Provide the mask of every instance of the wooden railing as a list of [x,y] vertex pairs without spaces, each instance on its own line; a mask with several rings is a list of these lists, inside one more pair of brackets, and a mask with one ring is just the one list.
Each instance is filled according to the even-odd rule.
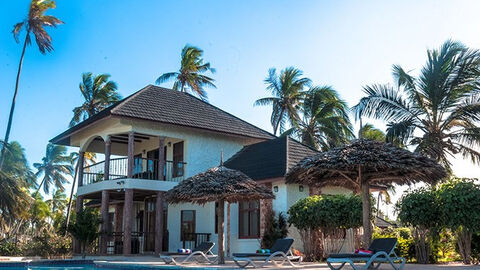
[[211,234],[209,233],[184,233],[182,239],[182,247],[185,249],[193,249],[203,242],[209,242]]
[[[163,168],[163,175],[159,174],[159,159],[139,158],[134,158],[134,165],[132,173],[132,178],[139,179],[154,180],[158,180],[162,177],[164,181],[173,181],[178,182],[183,180],[184,178],[186,163],[184,162],[170,161],[165,161]],[[105,175],[104,171],[105,167],[105,160],[97,163],[84,167],[83,174],[82,185],[86,185],[105,180]],[[128,158],[116,158],[110,159],[109,180],[121,179],[122,178],[127,178],[128,172]]]

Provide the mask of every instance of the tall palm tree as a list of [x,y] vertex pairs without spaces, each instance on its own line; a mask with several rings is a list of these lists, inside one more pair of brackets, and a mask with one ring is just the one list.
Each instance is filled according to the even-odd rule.
[[393,74],[396,81],[395,86],[377,84],[364,87],[366,95],[355,107],[357,116],[364,116],[382,119],[388,123],[387,134],[387,140],[391,141],[397,139],[406,145],[415,146],[415,151],[439,161],[449,170],[451,164],[449,159],[458,153],[476,163],[480,163],[480,128],[476,126],[480,118],[480,51],[468,48],[461,43],[448,40],[439,49],[427,50],[427,61],[417,77],[411,75],[398,65],[393,65]]
[[67,176],[73,174],[73,168],[71,164],[71,157],[67,154],[67,150],[65,146],[60,145],[56,145],[49,143],[46,148],[46,154],[44,158],[42,158],[42,163],[34,163],[33,165],[37,170],[36,176],[39,177],[43,176],[38,188],[37,193],[43,185],[44,193],[49,194],[51,185],[54,185],[57,190],[64,191],[64,184],[68,183]]
[[214,85],[215,80],[203,74],[209,71],[213,74],[215,73],[215,69],[211,67],[209,62],[204,63],[203,54],[203,50],[193,46],[187,45],[182,49],[181,58],[181,65],[179,71],[165,73],[158,77],[155,84],[160,84],[175,78],[175,81],[173,87],[174,90],[178,90],[182,92],[190,92],[196,95],[203,100],[207,102],[208,98],[207,92],[203,88],[208,87],[216,88],[215,83]]
[[121,95],[117,91],[117,85],[114,81],[109,81],[110,75],[106,74],[93,75],[90,71],[82,74],[82,81],[79,85],[80,90],[84,100],[80,106],[74,108],[73,111],[74,115],[69,125],[73,126],[103,110],[121,99]]
[[305,87],[310,85],[311,81],[310,79],[303,77],[303,72],[293,67],[288,67],[280,72],[278,76],[275,68],[270,69],[267,77],[264,81],[267,86],[266,90],[272,93],[271,97],[262,98],[255,101],[254,106],[272,105],[272,109],[271,122],[275,136],[278,130],[282,133],[285,131],[287,122],[289,122],[291,126],[296,126],[299,119],[298,111],[304,94],[303,90]]
[[337,92],[332,88],[328,86],[314,87],[305,93],[303,101],[300,105],[301,118],[292,129],[292,133],[297,135],[301,140],[305,144],[320,150],[325,151],[333,147],[338,146],[347,142],[354,137],[348,114],[349,109],[345,101],[341,100]]
[[30,197],[26,191],[30,187],[34,184],[35,178],[29,166],[23,149],[19,143],[15,141],[4,145],[6,150],[5,152],[3,168],[0,172],[0,223],[4,223],[17,218],[21,211],[29,201]]
[[[56,6],[54,0],[32,0],[30,4],[28,15],[23,21],[15,24],[12,31],[15,40],[18,44],[20,42],[19,37],[22,30],[25,30],[26,32],[17,73],[14,94],[12,100],[7,126],[4,142],[8,144],[11,129],[18,90],[20,76],[22,69],[23,61],[27,45],[31,45],[31,34],[33,34],[38,48],[42,54],[53,51],[52,40],[44,27],[55,27],[63,22],[55,17],[50,15],[45,15],[46,11],[50,9],[54,9]],[[3,157],[6,149],[3,146],[0,156],[0,169],[2,169],[3,163]]]

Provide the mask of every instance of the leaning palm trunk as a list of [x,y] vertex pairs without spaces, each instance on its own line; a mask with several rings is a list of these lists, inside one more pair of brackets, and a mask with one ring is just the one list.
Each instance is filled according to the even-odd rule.
[[27,40],[29,36],[30,31],[27,31],[21,55],[17,73],[16,80],[15,89],[10,110],[5,137],[4,141],[4,145],[2,148],[0,156],[0,170],[1,170],[3,166],[4,156],[6,150],[6,146],[9,140],[10,132],[13,119],[13,115],[15,107],[17,94],[18,94],[19,81],[21,72],[22,71],[23,61],[26,49],[27,44]]
[[78,175],[79,166],[79,162],[78,161],[75,167],[75,171],[72,185],[71,190],[68,207],[67,208],[67,214],[65,228],[65,236],[67,233],[67,231],[71,215],[71,209],[73,201],[73,195],[76,182]]

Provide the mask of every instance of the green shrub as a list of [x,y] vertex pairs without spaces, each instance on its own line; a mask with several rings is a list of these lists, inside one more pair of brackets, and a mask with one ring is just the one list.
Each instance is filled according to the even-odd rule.
[[268,216],[267,227],[263,236],[262,241],[262,248],[271,248],[274,244],[277,239],[285,238],[288,234],[287,222],[283,213],[279,213],[278,218],[277,218],[272,210]]
[[438,191],[439,200],[442,210],[443,225],[456,233],[458,249],[464,263],[469,265],[471,262],[470,248],[472,244],[471,242],[473,233],[480,231],[480,186],[476,184],[472,179],[466,179],[454,178],[450,181],[441,185]]
[[48,234],[42,234],[44,235],[34,237],[32,240],[25,243],[22,248],[23,249],[22,253],[26,256],[39,256],[44,258],[48,258],[53,255],[55,255],[55,253],[54,249],[52,245],[52,239],[50,235]]
[[0,256],[17,256],[21,255],[21,250],[17,245],[17,244],[11,241],[9,241],[5,239],[4,239],[0,241]]
[[432,250],[433,244],[432,240],[436,229],[441,225],[441,212],[435,190],[421,188],[404,194],[398,203],[397,201],[396,208],[398,212],[398,217],[402,223],[413,227],[412,233],[415,246],[417,262],[424,264],[436,261],[436,252]]
[[312,228],[319,229],[334,229],[338,228],[343,229],[357,228],[362,226],[362,202],[360,196],[332,195],[321,195],[317,196],[313,196],[302,199],[292,206],[288,211],[289,218],[288,219],[289,224],[293,224],[298,229]]
[[288,210],[288,221],[290,225],[294,225],[298,229],[303,241],[305,255],[307,260],[318,260],[324,258],[326,254],[323,245],[322,247],[323,240],[331,240],[329,246],[333,247],[336,240],[341,240],[338,238],[346,236],[346,229],[357,228],[362,225],[362,202],[360,196],[332,195],[320,195],[301,199]]
[[410,229],[405,227],[399,228],[387,228],[385,229],[375,228],[372,236],[374,239],[379,238],[384,238],[393,237],[398,239],[398,242],[395,251],[398,256],[403,257],[408,261],[412,261],[415,257],[415,244]]
[[477,264],[480,263],[480,233],[476,233],[472,235],[472,239],[471,254],[473,261],[473,262]]

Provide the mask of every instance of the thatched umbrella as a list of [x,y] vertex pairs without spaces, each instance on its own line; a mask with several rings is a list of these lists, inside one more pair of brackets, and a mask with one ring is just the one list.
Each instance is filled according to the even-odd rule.
[[193,203],[203,205],[209,202],[218,202],[218,242],[219,264],[224,264],[224,206],[225,202],[232,203],[249,200],[270,199],[274,198],[272,191],[266,187],[257,183],[242,172],[221,166],[210,169],[203,173],[201,173],[186,179],[166,193],[166,200],[170,203]]
[[353,190],[357,193],[361,191],[362,195],[363,212],[364,244],[368,246],[371,239],[370,213],[371,209],[370,193],[369,189],[371,185],[382,185],[395,183],[400,185],[416,183],[421,181],[431,183],[441,180],[447,176],[446,170],[434,160],[392,145],[376,141],[361,139],[344,146],[303,159],[286,174],[286,183],[299,183],[311,186],[322,187],[328,185],[342,186]]

